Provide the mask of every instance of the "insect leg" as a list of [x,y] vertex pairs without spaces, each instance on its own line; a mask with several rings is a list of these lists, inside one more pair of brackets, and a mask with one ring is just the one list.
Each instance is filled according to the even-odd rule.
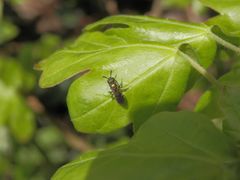
[[128,90],[130,88],[121,88],[121,92],[124,92]]
[[113,92],[111,91],[109,91],[109,95],[110,94],[112,99],[114,99],[115,98]]
[[120,84],[121,92],[124,92],[128,90],[128,86],[127,88],[123,88],[123,84],[122,79]]
[[123,87],[123,83],[121,79],[120,86],[121,89]]

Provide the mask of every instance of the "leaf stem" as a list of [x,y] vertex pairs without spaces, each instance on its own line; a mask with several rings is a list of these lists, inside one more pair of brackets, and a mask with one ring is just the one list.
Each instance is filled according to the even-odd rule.
[[223,46],[234,51],[238,53],[240,53],[240,48],[239,47],[234,45],[235,44],[230,43],[227,41],[226,41],[212,32],[213,31],[209,31],[211,36],[215,39],[214,40]]
[[179,52],[192,66],[195,70],[196,70],[207,79],[207,80],[218,88],[221,89],[222,85],[218,82],[214,76],[207,72],[208,71],[199,64],[191,58],[191,57],[184,53],[180,51]]

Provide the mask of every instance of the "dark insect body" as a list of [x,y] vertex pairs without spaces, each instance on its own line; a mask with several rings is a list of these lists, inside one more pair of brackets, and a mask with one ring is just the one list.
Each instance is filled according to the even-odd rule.
[[117,99],[116,100],[119,104],[123,104],[124,102],[124,97],[122,93],[123,92],[122,85],[123,84],[119,84],[115,78],[117,77],[115,76],[116,77],[112,77],[112,71],[110,71],[110,76],[108,77],[104,76],[102,77],[107,79],[107,82],[111,90],[110,92],[109,90],[109,92],[113,98]]

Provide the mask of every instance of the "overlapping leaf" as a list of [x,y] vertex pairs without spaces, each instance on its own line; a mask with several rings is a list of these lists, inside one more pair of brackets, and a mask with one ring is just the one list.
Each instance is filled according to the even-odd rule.
[[201,112],[203,112],[208,115],[212,118],[219,118],[223,120],[222,123],[222,130],[233,139],[235,140],[238,146],[240,146],[240,113],[239,115],[240,109],[240,101],[239,97],[240,87],[239,76],[240,78],[240,73],[239,69],[235,69],[230,72],[224,75],[224,76],[220,78],[220,82],[224,85],[222,89],[213,88],[204,94],[199,103],[196,109],[196,111]]
[[201,0],[202,3],[207,6],[219,12],[222,15],[220,15],[208,20],[207,23],[207,24],[212,25],[217,25],[223,30],[225,34],[228,34],[232,36],[236,36],[240,37],[240,13],[239,15],[240,9],[240,1],[238,0]]
[[236,157],[236,153],[233,145],[228,142],[226,137],[212,125],[209,119],[202,115],[196,113],[186,112],[171,113],[165,112],[154,116],[143,125],[128,144],[104,151],[86,154],[59,169],[53,177],[53,180],[67,179],[90,180],[104,180],[108,179],[121,180],[158,179],[158,180],[165,179],[177,180],[182,179],[212,179],[237,179],[239,170],[239,161]]

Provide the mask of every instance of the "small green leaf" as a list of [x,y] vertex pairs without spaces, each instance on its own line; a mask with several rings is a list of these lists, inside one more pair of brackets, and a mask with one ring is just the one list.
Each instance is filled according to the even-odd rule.
[[215,128],[208,118],[200,114],[189,112],[180,112],[174,113],[164,112],[156,115],[149,119],[139,130],[128,144],[103,151],[84,155],[70,163],[60,168],[51,179],[56,180],[64,179],[79,180],[105,180],[107,179],[122,180],[156,179],[161,180],[172,179],[170,180],[189,179],[221,179],[239,179],[239,162],[233,145],[229,143],[227,139],[220,131]]
[[18,90],[22,90],[27,91],[31,90],[34,86],[36,82],[34,75],[24,70],[22,66],[13,59],[2,57],[0,57],[0,79],[8,86],[14,89]]
[[217,90],[213,92],[212,89],[207,91],[200,97],[200,98],[195,108],[195,112],[200,112],[205,114],[212,118],[222,118],[223,116],[223,114],[220,108],[219,107],[219,91],[217,91]]
[[4,20],[0,20],[0,44],[2,44],[12,39],[17,36],[18,32],[18,28],[14,25],[8,21]]
[[16,97],[13,98],[11,102],[11,114],[9,115],[9,119],[8,124],[9,122],[9,127],[12,133],[17,140],[22,143],[25,143],[31,139],[35,130],[35,126],[36,126],[35,122],[35,118],[33,112],[29,109],[21,98],[16,96]]
[[0,118],[0,125],[6,124],[9,114],[9,109],[11,108],[10,106],[9,99],[11,99],[14,95],[15,94],[14,90],[9,88],[0,80],[0,115],[1,113]]
[[230,34],[228,35],[236,36],[240,37],[240,13],[239,15],[240,9],[240,1],[238,0],[201,0],[202,3],[207,6],[219,12],[221,15],[215,17],[210,19],[206,22],[209,25],[217,25],[223,30],[225,34]]
[[35,121],[33,112],[29,109],[22,98],[15,90],[11,88],[6,86],[0,80],[0,114],[1,112],[0,121],[0,125],[3,124],[8,124],[12,133],[18,141],[24,143],[30,140],[34,132],[35,128]]

